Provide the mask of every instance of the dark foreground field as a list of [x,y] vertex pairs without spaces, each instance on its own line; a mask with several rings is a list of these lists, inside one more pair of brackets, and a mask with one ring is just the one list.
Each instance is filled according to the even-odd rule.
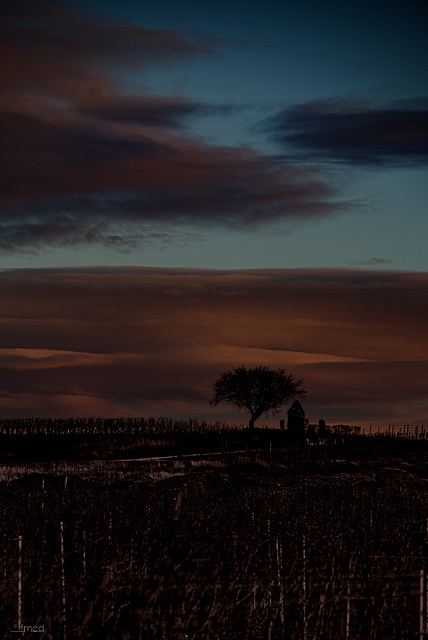
[[373,439],[373,455],[361,459],[361,449],[345,446],[333,456],[302,451],[292,459],[291,452],[241,454],[148,462],[115,462],[9,463],[1,465],[1,519],[0,586],[3,595],[0,612],[1,638],[25,637],[62,638],[235,640],[268,639],[425,639],[427,597],[425,563],[428,519],[426,452],[421,443],[404,443],[386,451],[384,442],[377,441],[378,455]]

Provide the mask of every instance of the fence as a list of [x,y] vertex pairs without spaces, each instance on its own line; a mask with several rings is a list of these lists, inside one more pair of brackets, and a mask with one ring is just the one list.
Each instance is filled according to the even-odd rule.
[[387,426],[371,425],[368,427],[362,427],[360,433],[367,436],[378,435],[386,435],[394,437],[401,437],[415,439],[427,439],[428,430],[422,425],[413,425],[409,424],[399,425],[390,424]]

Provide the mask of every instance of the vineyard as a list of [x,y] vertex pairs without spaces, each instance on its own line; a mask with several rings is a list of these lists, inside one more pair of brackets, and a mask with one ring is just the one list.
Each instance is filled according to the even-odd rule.
[[230,446],[232,450],[242,437],[243,426],[231,426],[224,423],[209,423],[192,419],[186,421],[163,418],[98,418],[36,419],[0,419],[0,460],[23,459],[27,460],[90,459],[104,459],[121,457],[181,453],[192,451],[209,451],[224,450]]
[[280,450],[276,455],[260,454],[150,462],[39,463],[39,467],[2,465],[0,532],[1,638],[13,638],[17,630],[23,638],[35,637],[70,640],[79,638],[136,639],[250,640],[417,639],[428,637],[426,572],[428,505],[425,475],[421,467],[416,474],[410,462],[396,466],[366,464],[352,470],[351,462],[337,462],[336,468],[319,459],[309,474],[306,459],[292,461]]
[[[88,417],[60,418],[22,418],[0,419],[0,435],[131,435],[135,436],[143,434],[154,436],[199,434],[227,433],[244,430],[244,425],[232,425],[222,422],[213,423],[190,418],[186,420],[175,420],[163,417],[159,418],[149,417],[131,418],[127,417],[115,418]],[[331,435],[384,435],[400,437],[427,439],[427,431],[423,424],[419,425],[395,425],[362,427],[339,424],[328,427]]]
[[39,435],[43,434],[64,435],[74,434],[79,435],[89,435],[100,434],[104,435],[117,434],[137,435],[143,433],[153,435],[162,435],[176,433],[184,434],[195,433],[207,433],[227,431],[242,429],[242,427],[232,426],[219,422],[211,423],[191,418],[187,420],[175,420],[168,418],[141,417],[137,418],[105,418],[95,417],[83,418],[42,418],[0,419],[0,435]]
[[[250,431],[242,425],[230,425],[220,422],[212,423],[190,419],[185,421],[166,418],[83,418],[56,419],[29,418],[25,419],[0,419],[0,462],[58,460],[104,460],[174,455],[263,450],[280,450],[292,460],[298,457],[314,459],[321,458],[333,461],[337,458],[358,452],[366,458],[385,454],[394,455],[401,451],[402,440],[424,450],[428,447],[427,433],[423,425],[397,427],[392,425],[384,429],[368,427],[364,428],[340,424],[327,427],[327,436],[321,440],[316,436],[316,425],[308,425],[306,435],[300,442],[290,441],[286,430],[261,427]],[[307,447],[315,444],[322,444],[322,447]],[[341,451],[341,445],[345,445],[345,452]]]

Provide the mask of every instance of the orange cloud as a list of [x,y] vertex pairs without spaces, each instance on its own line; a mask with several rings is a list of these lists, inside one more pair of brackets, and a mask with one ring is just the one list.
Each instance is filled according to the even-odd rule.
[[213,382],[220,372],[239,365],[265,364],[288,369],[295,377],[303,377],[308,394],[304,402],[308,417],[314,421],[323,416],[328,422],[381,423],[427,421],[428,346],[425,323],[428,304],[425,293],[428,283],[428,274],[341,270],[280,270],[224,271],[135,268],[109,268],[101,269],[19,270],[0,273],[2,348],[0,352],[0,404],[3,415],[102,413],[106,415],[159,414],[189,416],[246,421],[226,408],[211,409],[208,404]]

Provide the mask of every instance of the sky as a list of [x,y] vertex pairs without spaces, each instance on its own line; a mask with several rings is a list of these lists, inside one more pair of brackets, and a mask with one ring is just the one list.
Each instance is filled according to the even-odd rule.
[[161,415],[246,421],[226,406],[209,407],[214,379],[223,371],[244,364],[278,366],[303,379],[308,392],[303,404],[309,420],[351,424],[428,423],[426,309],[428,267],[426,258],[428,133],[427,43],[423,2],[274,1],[182,2],[18,0],[0,8],[0,323],[0,416],[66,415]]

